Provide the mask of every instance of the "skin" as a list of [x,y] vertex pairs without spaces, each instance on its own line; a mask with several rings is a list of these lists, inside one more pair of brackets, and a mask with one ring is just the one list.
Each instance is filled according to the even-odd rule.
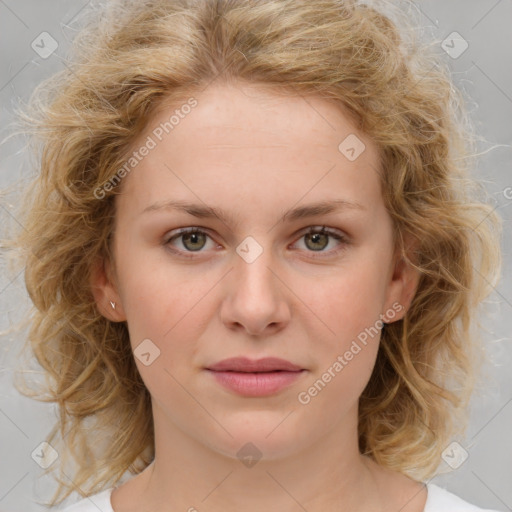
[[[155,429],[156,459],[147,469],[113,491],[111,499],[115,512],[192,510],[216,512],[278,510],[283,512],[340,510],[421,512],[426,501],[426,487],[401,474],[382,468],[358,451],[357,432],[358,400],[369,379],[375,363],[380,335],[374,336],[308,404],[301,404],[296,397],[311,386],[351,346],[352,341],[398,303],[402,309],[388,323],[402,319],[414,294],[419,277],[404,261],[393,244],[391,219],[384,206],[379,179],[379,155],[376,147],[339,108],[318,97],[281,97],[264,86],[216,83],[194,96],[199,103],[122,181],[122,193],[116,199],[114,262],[99,266],[92,284],[98,308],[112,321],[127,321],[132,349],[148,338],[161,352],[148,367],[135,357],[140,374],[151,395]],[[306,369],[293,385],[269,397],[242,397],[220,386],[204,368],[223,359],[235,356],[284,358]],[[230,221],[200,218],[168,208],[142,213],[150,205],[174,199],[222,208],[233,217]],[[362,206],[293,221],[279,222],[286,210],[328,199],[339,199]],[[367,148],[352,162],[337,147],[349,134],[356,134]],[[235,250],[250,235],[264,251],[250,264]],[[175,105],[159,109],[134,147],[142,145],[153,129],[172,115]],[[236,452],[250,441],[263,455],[252,468],[241,463]],[[308,227],[328,227],[345,237],[345,243],[328,236],[315,242],[304,234]],[[201,227],[208,236],[193,240],[178,236],[168,243],[179,227]],[[187,260],[170,249],[195,256]]]

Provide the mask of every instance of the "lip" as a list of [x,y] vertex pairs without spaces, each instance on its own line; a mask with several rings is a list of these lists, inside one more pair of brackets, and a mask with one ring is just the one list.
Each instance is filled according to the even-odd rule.
[[301,371],[303,368],[283,359],[272,357],[268,357],[256,360],[252,360],[245,357],[236,357],[232,358],[226,359],[206,368],[213,371],[253,372],[270,372],[280,370],[282,371],[295,372]]
[[240,395],[248,397],[261,397],[275,394],[294,383],[306,370],[290,372],[286,371],[262,372],[258,373],[223,371],[215,371],[207,370],[212,374],[216,381],[224,387]]
[[251,360],[247,358],[240,357],[223,360],[205,369],[216,379],[222,386],[240,395],[249,397],[268,396],[279,392],[294,383],[306,370],[288,361],[277,358],[265,358],[257,360]]

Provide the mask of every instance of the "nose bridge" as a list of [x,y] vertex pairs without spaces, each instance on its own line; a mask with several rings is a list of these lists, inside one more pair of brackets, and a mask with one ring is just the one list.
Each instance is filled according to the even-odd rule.
[[289,309],[283,301],[281,286],[273,273],[279,273],[279,267],[275,255],[270,246],[270,237],[265,238],[260,236],[261,243],[254,237],[247,237],[236,248],[237,253],[234,257],[234,268],[230,275],[230,282],[228,288],[228,294],[222,308],[222,318],[226,324],[242,326],[251,334],[262,334],[267,327],[274,329],[284,327],[289,319]]
[[263,236],[259,236],[259,242],[254,236],[247,236],[236,248],[237,255],[234,276],[237,287],[242,287],[256,294],[264,294],[273,291],[275,279],[270,269],[276,266],[272,249],[269,241],[270,237],[263,240]]

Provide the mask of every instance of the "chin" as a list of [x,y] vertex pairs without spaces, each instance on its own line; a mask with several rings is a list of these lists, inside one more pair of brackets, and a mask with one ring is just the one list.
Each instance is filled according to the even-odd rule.
[[207,443],[212,449],[231,459],[247,460],[256,459],[261,461],[283,459],[293,455],[314,442],[312,433],[304,429],[304,425],[299,426],[296,422],[299,418],[292,418],[296,415],[280,411],[257,411],[255,412],[237,413],[237,417],[233,418],[228,422],[226,417],[221,423],[230,432],[230,437],[223,429],[219,427],[218,435],[209,436]]

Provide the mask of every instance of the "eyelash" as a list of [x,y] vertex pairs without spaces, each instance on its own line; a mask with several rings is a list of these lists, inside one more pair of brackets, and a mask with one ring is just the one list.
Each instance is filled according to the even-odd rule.
[[[312,253],[311,257],[315,259],[331,257],[336,255],[343,251],[349,243],[349,239],[345,236],[336,231],[325,226],[312,226],[305,232],[301,234],[300,239],[309,234],[325,234],[342,243],[337,248],[329,251],[318,251],[319,253],[327,255],[320,255],[314,254],[316,251],[306,251]],[[195,251],[184,251],[171,248],[169,244],[174,240],[179,238],[184,235],[189,234],[204,234],[211,238],[208,232],[198,227],[190,227],[188,228],[182,228],[172,236],[165,239],[163,245],[167,246],[171,252],[183,258],[192,259],[197,257],[194,253],[201,253],[203,250]]]

